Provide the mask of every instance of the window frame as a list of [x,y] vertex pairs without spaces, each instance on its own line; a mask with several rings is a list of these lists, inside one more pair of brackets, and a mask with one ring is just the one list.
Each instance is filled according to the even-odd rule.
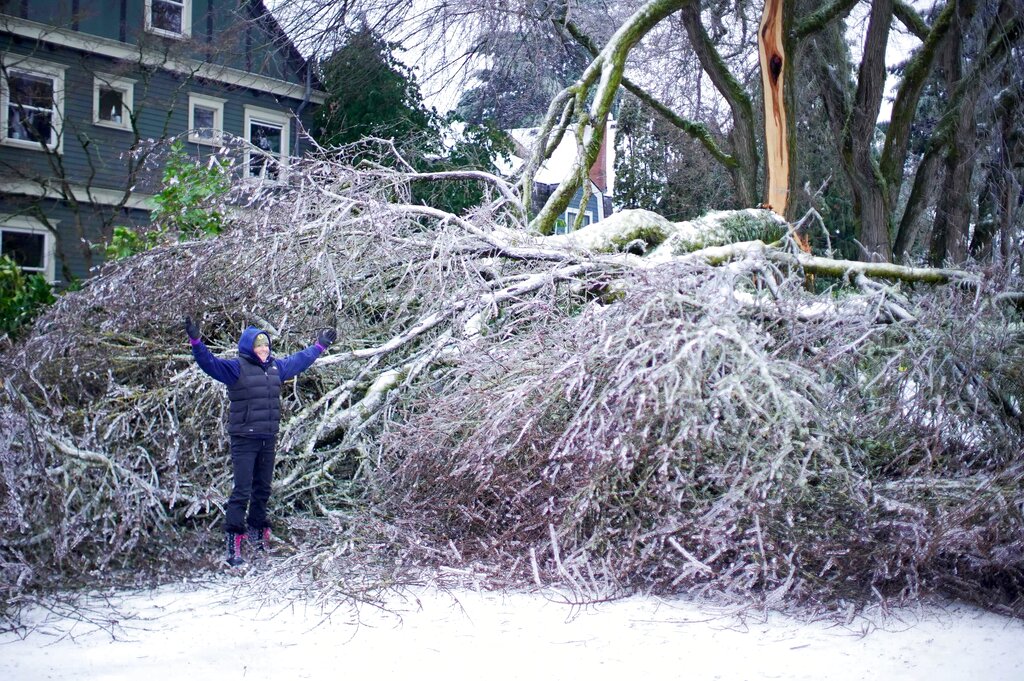
[[[227,100],[196,93],[189,93],[188,114],[188,138],[190,142],[203,145],[220,147],[223,143],[224,139],[224,124],[225,104]],[[194,111],[196,105],[214,110],[214,134],[212,138],[202,138],[195,134],[196,129]]]
[[[0,254],[2,254],[2,232],[15,232],[35,234],[41,234],[44,238],[44,245],[43,252],[44,268],[28,268],[22,267],[22,271],[31,274],[43,274],[48,282],[55,283],[56,261],[56,243],[53,232],[41,222],[33,218],[0,214]],[[55,227],[60,222],[51,220],[50,223]]]
[[[132,124],[131,117],[134,110],[134,88],[135,80],[97,72],[94,77],[93,92],[93,124],[98,126],[121,130],[132,131]],[[123,119],[121,123],[117,123],[101,119],[99,106],[101,86],[111,90],[120,90],[123,94],[122,101]]]
[[565,216],[567,232],[573,232],[573,225],[575,224],[576,216],[582,212],[589,221],[582,225],[581,229],[595,222],[593,212],[590,210],[582,210],[578,208],[573,208],[571,207],[566,209]]
[[[287,176],[290,154],[290,125],[291,117],[290,113],[260,108],[246,105],[244,112],[244,125],[243,134],[247,145],[243,160],[243,175],[244,179],[259,180],[271,182],[284,182]],[[251,152],[250,147],[253,143],[251,139],[251,126],[255,122],[270,126],[276,126],[281,128],[281,148],[278,159],[279,172],[277,178],[268,178],[264,176],[251,174],[250,170]]]
[[[1,54],[2,70],[0,74],[0,144],[26,149],[62,153],[64,112],[64,94],[65,66],[32,58],[9,54]],[[9,76],[12,71],[39,78],[49,78],[53,84],[51,135],[51,140],[44,145],[34,140],[21,140],[8,136],[10,93]]]
[[155,0],[145,0],[144,14],[145,22],[145,30],[150,33],[164,37],[181,40],[191,39],[192,0],[159,0],[163,2],[180,3],[182,8],[181,32],[178,33],[157,27],[153,25],[153,4]]

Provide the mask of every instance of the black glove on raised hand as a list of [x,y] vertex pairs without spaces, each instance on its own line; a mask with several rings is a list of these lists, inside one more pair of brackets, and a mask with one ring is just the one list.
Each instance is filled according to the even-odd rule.
[[190,340],[198,340],[200,337],[200,331],[199,327],[190,316],[184,316],[184,328]]
[[322,347],[327,348],[337,339],[337,332],[332,328],[325,328],[319,332],[317,341]]

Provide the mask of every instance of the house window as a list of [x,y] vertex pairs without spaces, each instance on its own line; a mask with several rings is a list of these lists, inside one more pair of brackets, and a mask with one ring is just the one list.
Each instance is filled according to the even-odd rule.
[[93,120],[94,124],[101,126],[127,130],[131,130],[131,112],[133,107],[134,81],[101,74],[97,74],[94,81],[93,106],[94,113]]
[[[566,231],[574,231],[577,218],[579,214],[579,210],[575,209],[568,209],[566,212]],[[585,211],[583,217],[581,227],[585,227],[593,222],[592,213],[589,211]]]
[[191,8],[192,0],[146,0],[146,29],[153,33],[169,37],[182,38],[190,36],[191,30]]
[[54,260],[54,243],[52,233],[36,221],[26,218],[0,216],[0,254],[9,257],[28,274],[41,274],[50,282],[54,281],[55,265]]
[[194,143],[212,145],[220,145],[222,141],[224,109],[225,100],[206,96],[190,94],[189,99],[189,140]]
[[289,134],[289,119],[287,115],[279,112],[246,107],[245,116],[245,139],[253,146],[247,151],[245,163],[247,177],[259,177],[274,180],[283,180],[283,170],[287,166]]
[[0,97],[0,125],[3,144],[35,149],[60,150],[63,109],[63,67],[34,60],[15,58],[5,54]]

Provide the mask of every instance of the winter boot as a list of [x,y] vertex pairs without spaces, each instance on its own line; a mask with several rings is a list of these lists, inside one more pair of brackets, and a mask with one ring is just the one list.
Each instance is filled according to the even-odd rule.
[[226,535],[227,552],[226,561],[229,566],[235,567],[245,563],[242,554],[242,545],[246,535],[233,533],[228,532]]
[[271,533],[269,527],[258,529],[250,527],[248,533],[248,539],[254,550],[259,553],[264,553],[269,551],[270,545],[270,539]]

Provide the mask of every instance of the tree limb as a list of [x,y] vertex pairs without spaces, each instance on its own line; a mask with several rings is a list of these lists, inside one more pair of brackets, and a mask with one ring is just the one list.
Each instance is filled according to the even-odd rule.
[[922,41],[926,41],[930,34],[931,30],[927,24],[917,11],[903,0],[895,0],[894,7],[894,16],[902,22],[906,28]]
[[800,21],[796,26],[793,32],[795,40],[799,41],[821,30],[835,19],[845,17],[860,0],[834,0],[834,1],[818,9]]
[[[713,158],[729,169],[737,168],[739,164],[735,158],[721,148],[705,124],[687,119],[673,111],[646,90],[625,76],[622,76],[622,86],[677,128],[688,134],[703,145]],[[579,26],[570,20],[555,22],[566,29],[572,37],[591,53],[595,58],[600,52],[590,37],[584,33]]]
[[910,129],[914,119],[921,94],[926,84],[940,46],[947,36],[956,12],[957,0],[948,0],[922,45],[908,62],[893,105],[890,123],[879,164],[881,173],[891,193],[898,193],[902,184]]

